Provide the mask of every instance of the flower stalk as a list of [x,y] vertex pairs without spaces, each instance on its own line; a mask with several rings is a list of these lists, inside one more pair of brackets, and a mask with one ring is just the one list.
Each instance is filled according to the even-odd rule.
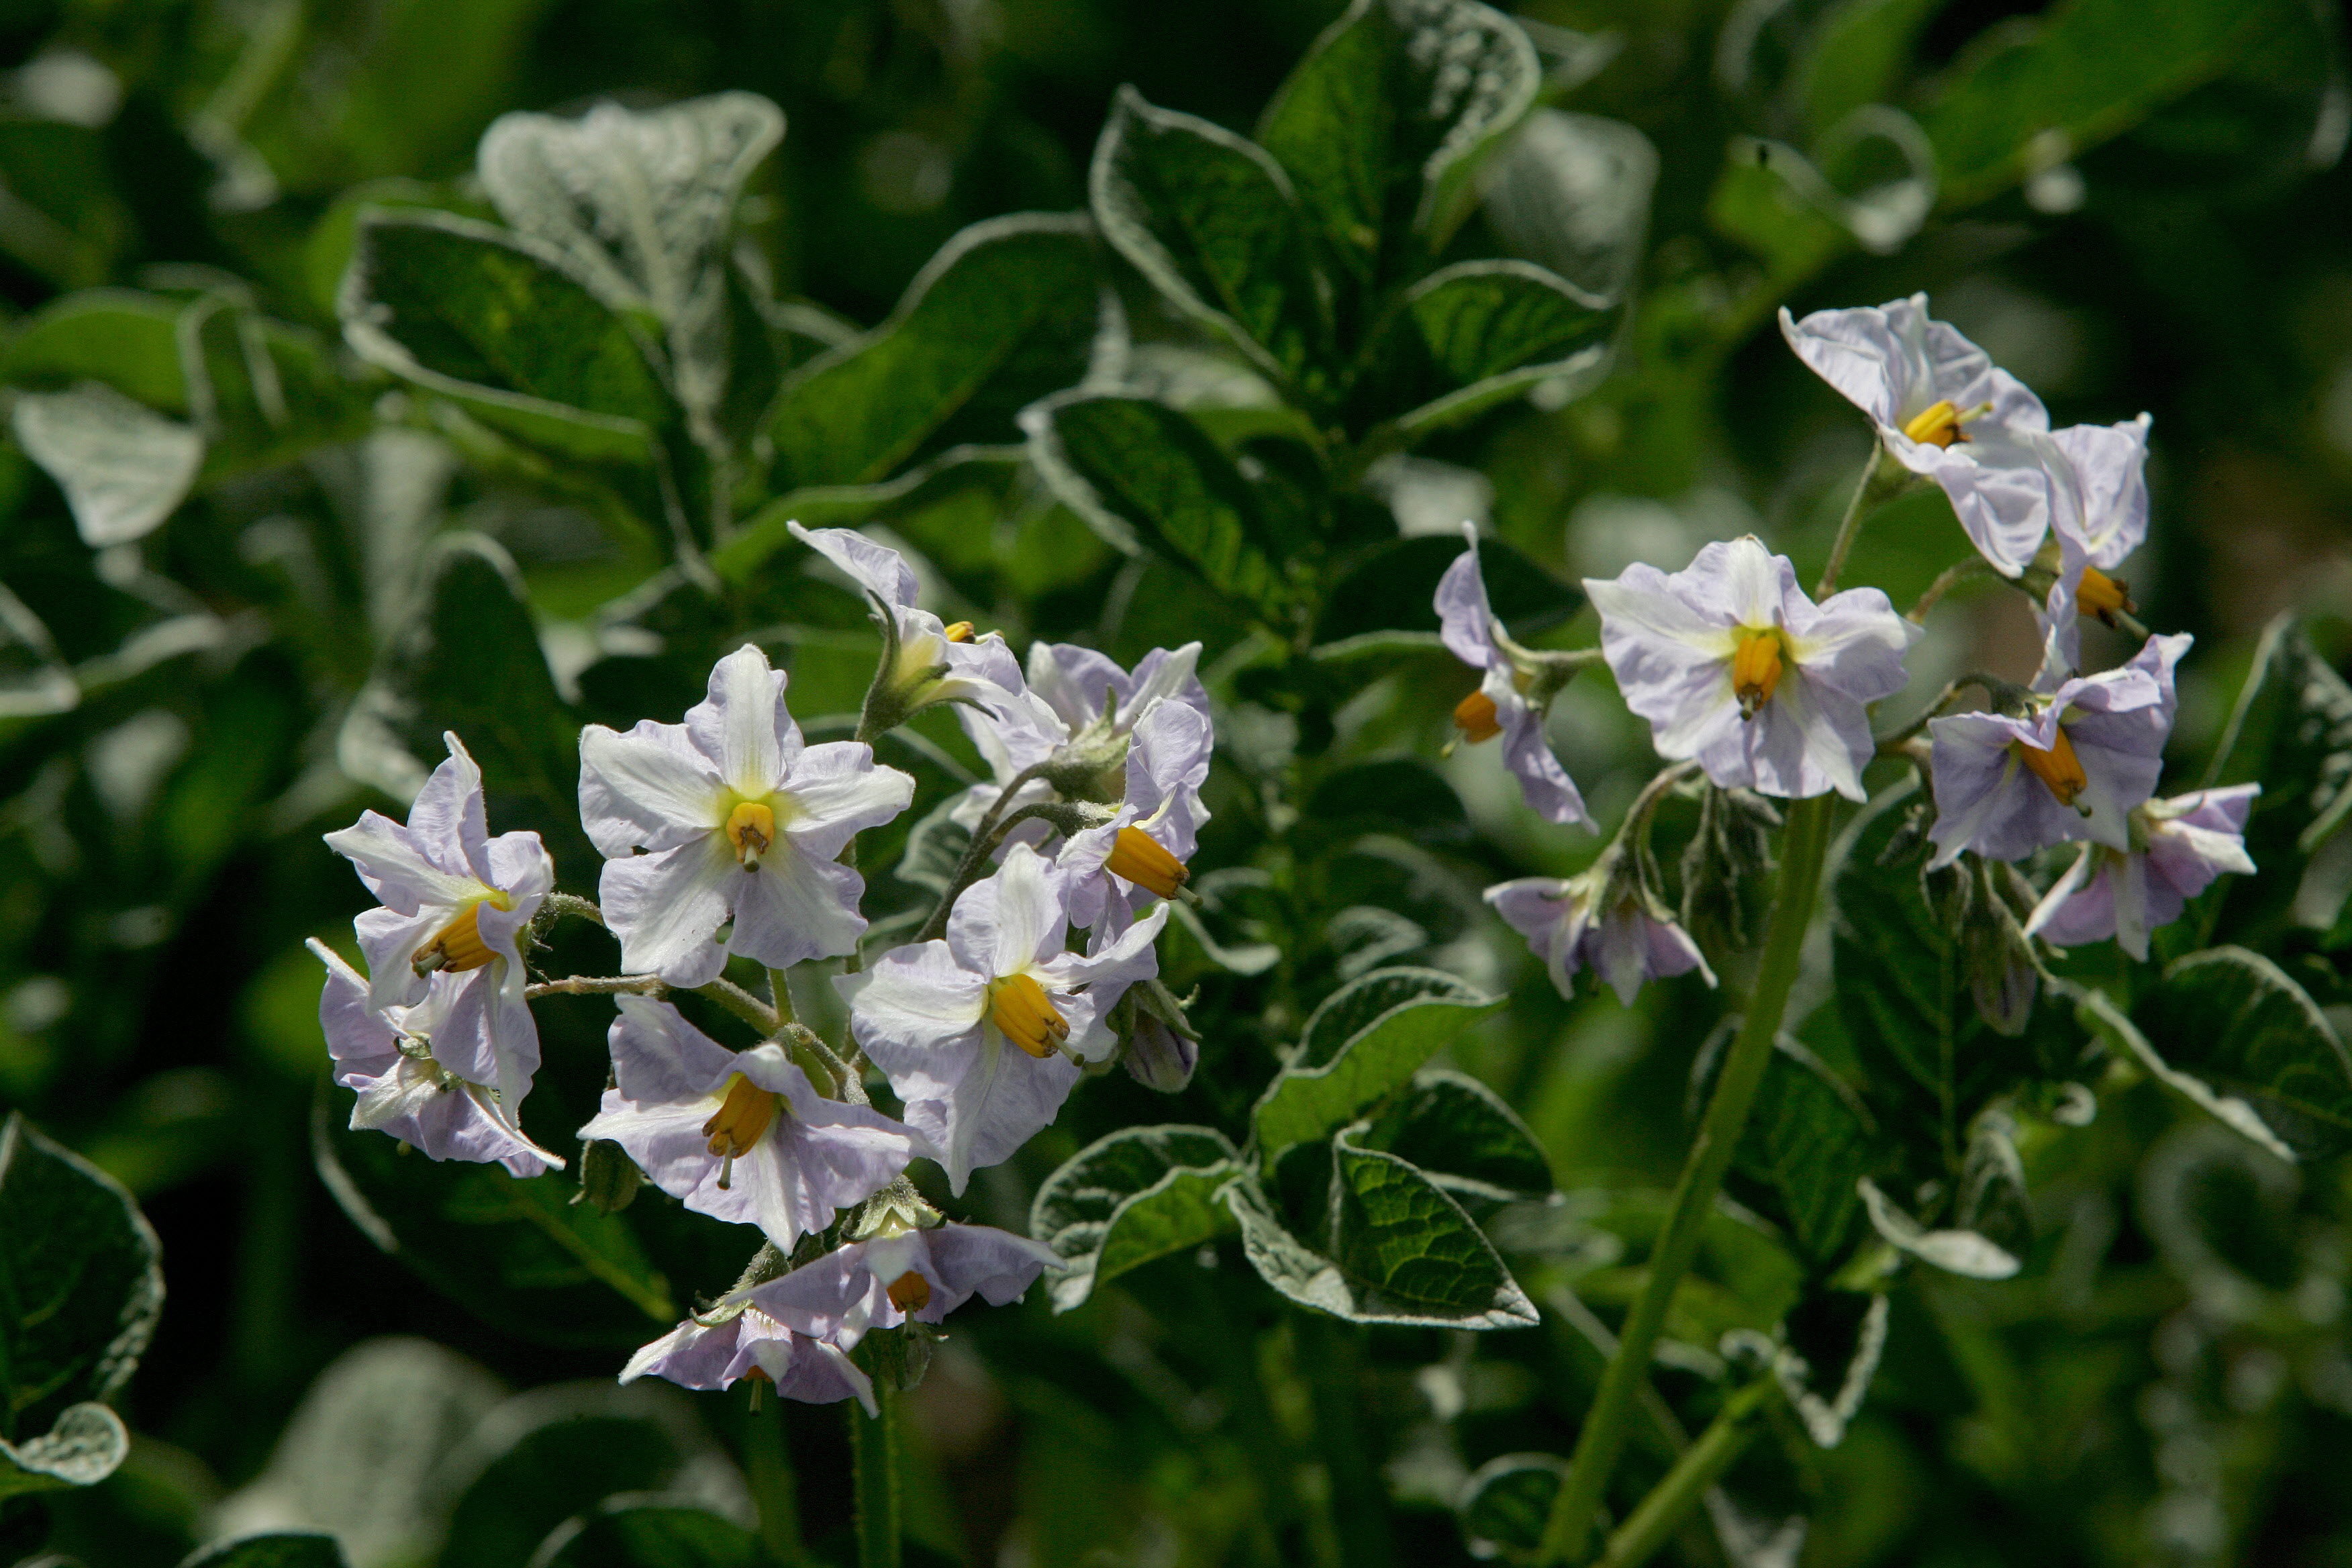
[[876,1415],[851,1414],[848,1417],[851,1428],[855,1526],[860,1568],[902,1568],[901,1521],[903,1494],[900,1474],[901,1394],[887,1378],[877,1378],[873,1385]]

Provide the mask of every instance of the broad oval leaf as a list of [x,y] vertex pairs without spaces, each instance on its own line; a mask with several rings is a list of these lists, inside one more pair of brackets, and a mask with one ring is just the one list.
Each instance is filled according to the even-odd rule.
[[1857,1187],[1874,1227],[1883,1239],[1898,1249],[1948,1272],[1978,1279],[2002,1279],[2015,1275],[2021,1267],[2018,1258],[1977,1232],[1954,1228],[1927,1229],[1885,1196],[1868,1176],[1858,1179]]
[[179,1568],[345,1568],[346,1560],[334,1537],[324,1533],[278,1531],[249,1536],[205,1548],[183,1561]]
[[2280,1160],[2293,1163],[2297,1155],[2243,1099],[2219,1092],[2198,1077],[2174,1068],[2158,1054],[2133,1021],[2102,990],[2059,982],[2063,993],[2074,1002],[2083,1023],[2113,1047],[2134,1060],[2160,1083]]
[[1763,1190],[1749,1194],[1769,1217],[1784,1225],[1798,1251],[1816,1269],[1831,1264],[1843,1252],[1859,1214],[1858,1181],[1882,1171],[1889,1162],[1867,1112],[1852,1089],[1795,1042],[1782,1037],[1766,1070],[1734,1161],[1738,1176]]
[[1606,371],[1611,315],[1606,304],[1533,263],[1513,258],[1459,262],[1416,283],[1383,320],[1366,346],[1360,376],[1350,394],[1351,416],[1362,426],[1387,419],[1406,440],[1466,419],[1542,383],[1556,384],[1559,403],[1590,389]]
[[1139,398],[1073,394],[1034,405],[1021,415],[1034,460],[1057,496],[1112,543],[1130,552],[1146,547],[1193,573],[1209,585],[1270,619],[1284,619],[1295,595],[1290,582],[1294,551],[1305,542],[1284,537],[1259,500],[1256,489],[1196,423],[1165,405]]
[[1402,1158],[1456,1197],[1495,1201],[1541,1198],[1553,1193],[1556,1185],[1548,1158],[1528,1126],[1490,1087],[1465,1074],[1446,1068],[1425,1068],[1414,1075],[1410,1089],[1391,1104],[1361,1136],[1362,1146]]
[[1538,1547],[1555,1498],[1564,1481],[1568,1464],[1556,1455],[1539,1453],[1501,1455],[1481,1466],[1465,1480],[1455,1503],[1462,1529],[1475,1554],[1483,1557],[1532,1552]]
[[1634,283],[1646,240],[1651,196],[1658,175],[1658,153],[1647,136],[1625,121],[1556,110],[1538,110],[1480,174],[1485,218],[1508,250],[1548,269],[1601,303],[1613,305],[1624,300]]
[[2283,1142],[2308,1158],[2352,1145],[2352,1058],[2319,1007],[2296,982],[2269,959],[2242,948],[2223,945],[2178,959],[2134,1009],[2133,1018],[2152,1048],[2170,1065],[2247,1101]]
[[1215,1200],[1217,1193],[1237,1170],[1237,1154],[1223,1135],[1209,1128],[1166,1125],[1125,1129],[1107,1136],[1073,1157],[1042,1183],[1032,1207],[1029,1232],[1064,1258],[1066,1269],[1048,1283],[1057,1313],[1083,1304],[1095,1287],[1146,1262],[1213,1239],[1233,1226],[1230,1213]]
[[1328,351],[1328,333],[1296,197],[1282,167],[1260,148],[1208,121],[1152,106],[1130,87],[1121,89],[1096,151],[1090,176],[1091,205],[1105,236],[1173,305],[1219,332],[1265,372],[1311,390],[1318,378],[1308,374]]
[[565,269],[564,255],[545,243],[448,214],[414,208],[363,213],[338,303],[347,340],[361,356],[428,390],[448,396],[501,433],[568,458],[599,463],[648,461],[654,430],[668,424],[675,410],[635,331]]
[[89,1162],[47,1138],[17,1113],[0,1126],[0,1438],[36,1457],[50,1476],[86,1484],[87,1458],[107,1446],[97,1426],[112,1419],[85,1410],[117,1394],[134,1371],[160,1319],[164,1289],[158,1239],[127,1191]]
[[765,1568],[772,1562],[756,1534],[743,1526],[706,1510],[657,1503],[616,1502],[567,1521],[550,1534],[531,1558],[527,1568]]
[[158,528],[186,498],[204,463],[205,443],[194,428],[151,411],[104,383],[92,380],[64,392],[20,394],[16,401],[12,425],[19,446],[60,486],[84,542],[97,549],[136,541]]
[[1014,440],[1021,409],[1084,378],[1100,326],[1101,276],[1091,226],[1083,215],[1023,214],[975,223],[949,241],[912,282],[892,316],[875,330],[815,360],[788,380],[767,423],[777,454],[779,487],[873,485],[914,462],[957,447]]
[[1297,1048],[1261,1097],[1252,1116],[1262,1155],[1268,1162],[1292,1145],[1321,1138],[1404,1082],[1467,1025],[1503,1005],[1452,975],[1428,969],[1398,967],[1373,971],[1339,988],[1309,1016]]
[[177,327],[184,307],[181,302],[131,289],[95,288],[60,298],[26,320],[8,341],[5,361],[5,380],[19,386],[55,390],[89,380],[105,384],[142,405],[173,416],[187,414],[190,406]]

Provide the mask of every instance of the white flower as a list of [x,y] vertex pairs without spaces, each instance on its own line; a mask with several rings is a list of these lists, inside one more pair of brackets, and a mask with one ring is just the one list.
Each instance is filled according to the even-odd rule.
[[376,1010],[419,1005],[438,974],[456,977],[439,1006],[434,1056],[442,1068],[467,1081],[494,1088],[512,1116],[527,1095],[540,1061],[539,1041],[524,996],[525,974],[517,942],[553,884],[553,865],[536,833],[516,832],[488,837],[480,772],[454,733],[444,736],[449,754],[419,792],[404,826],[370,810],[352,827],[325,836],[326,844],[349,858],[383,906],[360,915],[354,925],[369,967],[368,1006]]
[[975,637],[969,622],[946,626],[937,616],[916,606],[919,586],[915,574],[897,552],[849,529],[808,530],[793,521],[789,531],[851,578],[890,618],[888,633],[897,642],[896,664],[885,683],[900,721],[924,708],[942,703],[968,704],[1000,710],[1022,687],[1018,667],[1000,634]]
[[693,1390],[722,1390],[746,1376],[770,1383],[784,1397],[819,1405],[855,1397],[871,1416],[878,1413],[870,1380],[838,1345],[795,1331],[737,1295],[717,1305],[709,1313],[688,1319],[668,1334],[638,1349],[618,1378],[624,1384],[652,1374]]
[[2179,918],[2188,900],[2201,893],[2224,873],[2252,874],[2257,869],[2244,848],[2243,832],[2259,784],[2248,784],[2143,803],[2130,814],[2129,849],[2120,850],[2100,844],[2086,845],[2075,862],[2039,902],[2024,930],[2062,948],[2081,945],[2113,937],[2134,960],[2147,961],[2150,931]]
[[523,1133],[492,1086],[462,1079],[437,1060],[434,1048],[447,1037],[446,1024],[470,976],[439,973],[431,976],[422,1000],[414,1005],[372,1006],[367,981],[323,944],[312,940],[308,945],[328,968],[319,1015],[338,1083],[358,1091],[350,1127],[382,1131],[436,1159],[501,1163],[517,1177],[532,1177],[565,1161],[535,1144]]
[[851,1006],[851,1032],[900,1095],[908,1124],[926,1138],[959,1194],[972,1170],[1003,1161],[1055,1117],[1085,1062],[1107,1058],[1117,1043],[1104,1018],[1128,984],[1157,973],[1152,943],[1168,918],[1164,906],[1134,925],[1097,955],[1064,952],[1068,911],[1059,879],[1035,850],[1015,844],[996,874],[964,891],[950,912],[946,938],[903,947],[886,954],[872,970],[835,980]]
[[1833,789],[1857,801],[1865,798],[1859,774],[1875,752],[1866,706],[1903,689],[1903,658],[1921,629],[1895,614],[1884,593],[1869,588],[1840,592],[1817,606],[1797,587],[1792,565],[1751,537],[1704,546],[1686,571],[1669,574],[1638,563],[1613,581],[1585,580],[1584,587],[1601,616],[1601,647],[1629,709],[1653,724],[1654,749],[1669,761],[1697,760],[1716,785],[1802,798]]
[[1486,888],[1483,898],[1530,943],[1561,997],[1573,996],[1572,976],[1588,966],[1629,1007],[1645,980],[1675,976],[1696,969],[1711,988],[1717,981],[1697,946],[1680,926],[1653,911],[1624,879],[1612,875],[1611,856],[1604,852],[1604,862],[1572,879],[1528,878]]
[[1442,577],[1433,596],[1445,647],[1482,674],[1481,687],[1454,708],[1454,721],[1467,742],[1475,744],[1500,736],[1505,764],[1517,780],[1528,806],[1549,822],[1591,825],[1579,790],[1551,748],[1545,729],[1549,697],[1529,700],[1530,672],[1523,670],[1502,638],[1483,582],[1475,524],[1465,522],[1463,530],[1468,547]]
[[1150,900],[1171,899],[1190,879],[1186,863],[1197,849],[1198,825],[1208,817],[1198,794],[1208,774],[1213,740],[1209,721],[1196,709],[1177,701],[1159,704],[1136,725],[1123,770],[1126,796],[1109,824],[1072,834],[1055,859],[1066,890],[1072,924],[1094,930],[1108,920],[1111,931],[1122,931]]
[[2061,679],[2080,665],[2080,618],[2085,615],[2112,622],[2115,613],[2132,609],[2126,585],[2110,575],[2147,538],[2150,508],[2144,470],[2150,416],[2143,413],[2135,420],[2110,426],[2076,425],[2041,437],[2053,500],[2053,525],[2059,549],[2060,570],[2042,613],[2045,635],[2045,674]]
[[991,1226],[950,1223],[928,1228],[889,1223],[870,1238],[854,1241],[775,1280],[751,1289],[745,1297],[779,1321],[811,1337],[853,1348],[870,1329],[896,1327],[910,1319],[935,1325],[976,1294],[998,1307],[1018,1299],[1046,1268],[1059,1268],[1063,1260],[1049,1247]]
[[870,746],[851,741],[806,746],[784,703],[785,679],[756,647],[746,645],[714,667],[706,700],[688,710],[679,726],[644,721],[625,735],[593,724],[582,735],[581,810],[587,835],[607,859],[599,888],[604,919],[623,945],[622,966],[684,987],[704,984],[719,975],[730,951],[773,968],[852,952],[866,923],[856,909],[865,886],[857,872],[835,860],[855,833],[889,821],[910,804],[914,785],[908,775],[874,763]]
[[582,1140],[606,1139],[621,1144],[650,1181],[693,1210],[722,1220],[758,1226],[778,1247],[790,1251],[803,1234],[825,1228],[840,1209],[863,1201],[898,1174],[918,1151],[912,1133],[877,1110],[824,1098],[776,1043],[734,1053],[699,1032],[667,1003],[624,994],[609,1036],[615,1086],[604,1090],[600,1113],[579,1131]]
[[1785,339],[1802,361],[1873,420],[1884,449],[1906,468],[1934,480],[1945,490],[1966,532],[1987,560],[2006,576],[2016,577],[2032,561],[2051,523],[2050,486],[2037,438],[2050,428],[2046,410],[2032,393],[1948,324],[1930,319],[1925,293],[1878,307],[1822,310],[1797,321],[1784,307],[1779,318]]

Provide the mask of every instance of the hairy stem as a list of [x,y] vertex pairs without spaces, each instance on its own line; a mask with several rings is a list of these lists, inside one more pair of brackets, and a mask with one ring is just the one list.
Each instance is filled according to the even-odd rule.
[[804,1558],[796,1477],[789,1447],[784,1399],[778,1397],[773,1414],[755,1410],[747,1415],[744,1435],[745,1468],[756,1500],[760,1535],[770,1557],[782,1568],[795,1568]]
[[1816,600],[1826,598],[1833,592],[1863,520],[1865,502],[1874,485],[1882,456],[1880,445],[1874,441],[1846,506],[1826,565],[1813,595]]
[[1990,564],[1980,556],[1972,555],[1945,569],[1931,584],[1906,614],[1906,618],[1915,624],[1924,624],[1927,616],[1947,594],[1961,583],[1991,571]]
[[1033,806],[1017,811],[998,826],[995,813],[1026,779],[1025,775],[1008,787],[1004,795],[975,831],[943,895],[911,941],[918,943],[943,937],[956,899],[979,879],[990,858],[1016,826],[1042,816],[1044,807]]
[[1660,1549],[1754,1438],[1759,1415],[1780,1391],[1778,1382],[1768,1374],[1733,1394],[1712,1424],[1611,1536],[1597,1568],[1640,1568]]
[[526,985],[524,994],[527,1002],[551,995],[603,995],[630,994],[657,996],[666,994],[669,987],[655,974],[598,977],[575,975]]
[[1643,1289],[1621,1330],[1620,1342],[1579,1436],[1570,1470],[1546,1524],[1538,1561],[1551,1565],[1581,1559],[1612,1473],[1623,1448],[1627,1421],[1637,1403],[1675,1288],[1690,1267],[1769,1060],[1801,959],[1804,935],[1813,911],[1830,834],[1834,795],[1824,795],[1796,802],[1788,809],[1780,884],[1754,990],[1673,1197],[1668,1219],[1649,1260]]
[[899,1394],[886,1378],[877,1377],[873,1385],[878,1415],[870,1418],[856,1408],[847,1415],[851,1426],[855,1526],[860,1568],[902,1568],[900,1525],[902,1497],[899,1471]]

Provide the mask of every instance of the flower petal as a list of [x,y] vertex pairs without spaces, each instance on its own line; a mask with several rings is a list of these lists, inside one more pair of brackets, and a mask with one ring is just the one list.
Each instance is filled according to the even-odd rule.
[[751,957],[773,970],[816,958],[841,956],[854,952],[868,923],[856,911],[866,883],[856,869],[807,853],[789,839],[784,852],[772,854],[749,875],[730,864],[735,916],[727,951]]
[[651,852],[674,848],[722,826],[725,789],[713,761],[695,750],[685,726],[643,721],[624,735],[598,724],[584,727],[581,738],[580,807],[584,828],[600,853],[610,858],[626,857],[641,847]]
[[914,604],[920,589],[916,575],[898,552],[850,529],[807,530],[795,522],[788,524],[789,531],[866,590],[894,607]]
[[829,860],[839,855],[852,835],[884,825],[907,809],[912,799],[915,782],[905,772],[874,763],[871,747],[862,742],[838,742],[810,746],[794,759],[782,790],[793,808],[782,829],[801,851]]
[[685,724],[696,750],[715,760],[720,781],[744,797],[758,799],[774,790],[784,776],[787,762],[801,751],[801,735],[785,705],[785,675],[772,669],[763,651],[747,643],[714,665],[705,701],[687,710]]
[[1483,583],[1475,525],[1465,521],[1463,531],[1468,547],[1443,574],[1434,594],[1434,606],[1441,623],[1441,637],[1446,648],[1470,666],[1483,669],[1508,660],[1494,640],[1491,605]]
[[674,849],[606,861],[600,879],[599,900],[607,925],[622,943],[622,969],[632,973],[655,973],[672,985],[693,986],[715,979],[724,966],[726,950],[715,937],[727,917],[737,882],[746,877],[721,835],[714,833]]

